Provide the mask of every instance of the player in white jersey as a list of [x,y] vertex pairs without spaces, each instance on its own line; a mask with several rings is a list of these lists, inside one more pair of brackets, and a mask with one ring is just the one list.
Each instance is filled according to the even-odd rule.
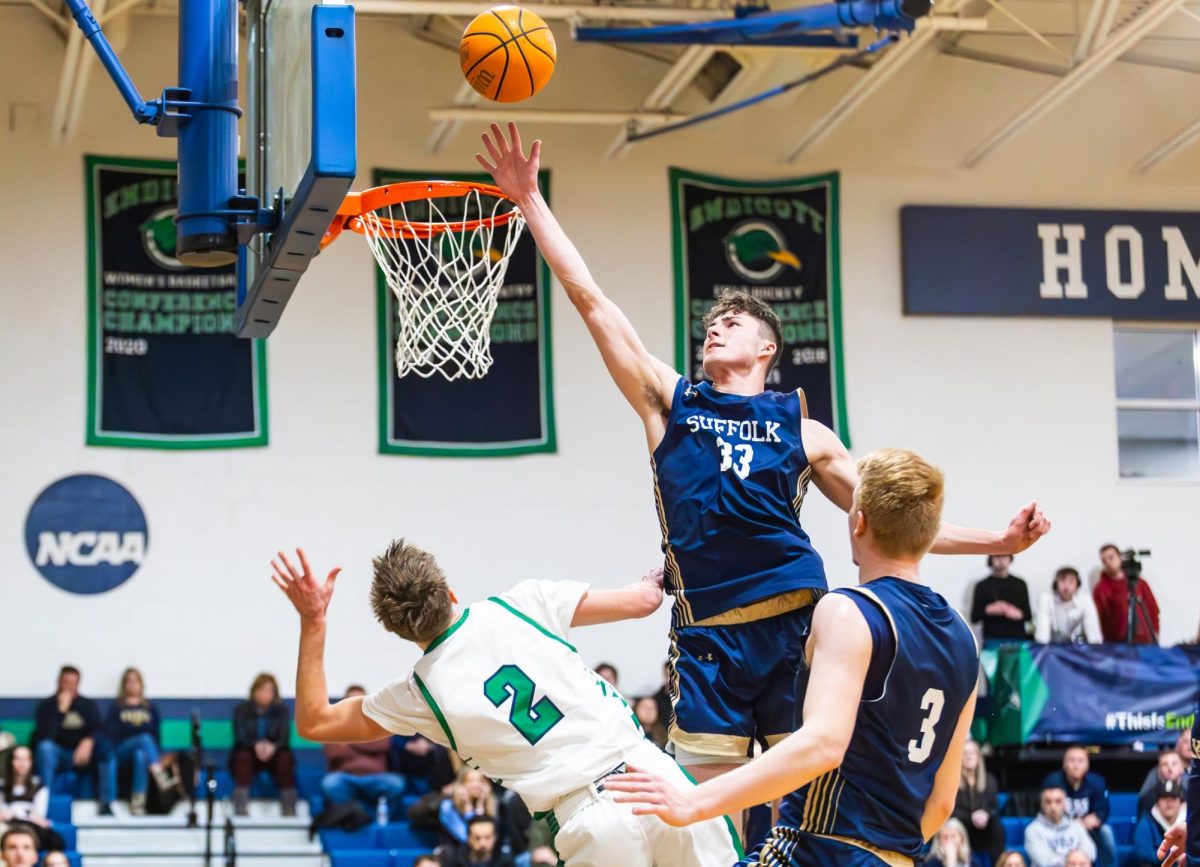
[[682,787],[693,785],[673,760],[647,740],[625,699],[587,667],[568,639],[570,628],[646,616],[659,608],[663,597],[661,569],[622,589],[593,590],[582,582],[523,581],[507,592],[458,610],[456,600],[433,556],[400,540],[375,560],[370,604],[383,627],[426,651],[410,672],[371,695],[329,703],[324,670],[325,616],[339,570],[334,568],[323,583],[317,580],[301,550],[297,569],[281,551],[272,579],[288,596],[301,618],[295,722],[300,736],[319,742],[366,742],[397,734],[420,734],[457,752],[463,761],[521,796],[533,814],[548,819],[560,858],[570,867],[730,867],[742,856],[730,823],[718,818],[686,828],[673,828],[615,802],[604,786],[605,779],[625,772],[626,763],[654,771]]

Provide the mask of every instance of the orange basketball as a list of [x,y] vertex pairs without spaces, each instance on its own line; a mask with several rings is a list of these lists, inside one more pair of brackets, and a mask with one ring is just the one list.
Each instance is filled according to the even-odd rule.
[[542,89],[553,73],[556,61],[556,44],[550,29],[540,16],[518,6],[504,5],[494,7],[476,17],[466,28],[460,44],[460,64],[464,75],[475,90],[488,99],[506,103],[527,99]]

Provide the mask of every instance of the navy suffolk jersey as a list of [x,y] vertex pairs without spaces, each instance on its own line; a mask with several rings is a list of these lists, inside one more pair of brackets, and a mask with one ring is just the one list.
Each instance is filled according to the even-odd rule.
[[[924,844],[920,821],[962,712],[974,690],[978,673],[978,651],[972,631],[944,598],[925,585],[887,576],[858,587],[835,590],[853,599],[868,622],[874,642],[873,655],[849,748],[840,767],[823,775],[786,798],[781,808],[780,823],[807,833],[852,839],[918,859]],[[796,705],[802,708],[807,682],[807,668],[797,676]]]
[[721,393],[705,382],[694,385],[681,378],[676,385],[665,435],[652,457],[663,540],[667,592],[676,595],[676,622],[683,626],[780,594],[803,589],[826,589],[823,564],[799,522],[799,512],[811,473],[800,436],[802,412],[798,394],[766,391],[752,397]]

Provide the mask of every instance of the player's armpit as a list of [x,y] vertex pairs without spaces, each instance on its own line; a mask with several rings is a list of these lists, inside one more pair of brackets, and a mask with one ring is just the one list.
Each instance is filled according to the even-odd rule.
[[315,715],[315,719],[305,719],[303,727],[297,719],[297,731],[300,736],[319,743],[355,743],[368,742],[388,737],[392,734],[362,712],[363,697],[355,696],[329,705]]
[[927,802],[921,824],[923,839],[930,840],[945,823],[953,811],[961,777],[962,755],[974,714],[977,694],[974,690],[961,713],[945,756],[935,777],[934,788]]

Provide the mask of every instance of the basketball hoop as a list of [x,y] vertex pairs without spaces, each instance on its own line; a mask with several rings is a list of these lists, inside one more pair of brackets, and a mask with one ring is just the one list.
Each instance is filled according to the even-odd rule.
[[364,235],[396,301],[396,369],[399,377],[412,373],[427,378],[438,372],[448,380],[483,377],[491,367],[490,329],[507,266],[526,223],[520,213],[499,188],[485,184],[450,181],[398,182],[347,195],[321,245],[324,249],[346,229]]

